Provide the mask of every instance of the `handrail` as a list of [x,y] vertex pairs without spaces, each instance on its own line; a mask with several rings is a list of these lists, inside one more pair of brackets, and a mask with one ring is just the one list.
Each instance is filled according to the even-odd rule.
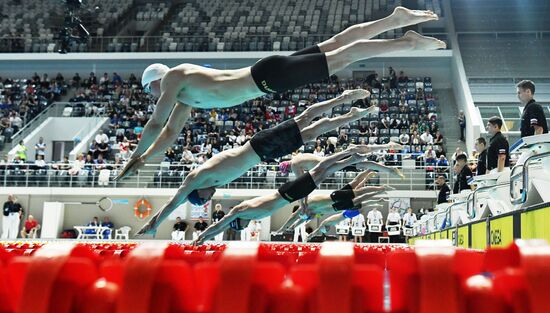
[[510,185],[510,182],[504,182],[506,183],[502,183],[488,186],[484,186],[476,188],[472,193],[468,195],[466,202],[467,208],[467,212],[469,215],[470,207],[470,196],[472,199],[471,203],[472,201],[473,210],[475,210],[476,206],[477,199],[476,195],[478,192],[490,189],[502,187],[509,185]]
[[[550,151],[530,156],[526,160],[523,164],[516,165],[512,170],[510,176],[511,176],[510,187],[510,194],[511,202],[515,205],[525,203],[529,189],[529,184],[524,182],[529,182],[529,165],[533,160],[538,159],[544,158],[550,155]],[[518,199],[513,198],[513,189],[512,178],[514,181],[517,176],[513,173],[518,168],[523,168],[522,183],[522,188],[521,197]]]

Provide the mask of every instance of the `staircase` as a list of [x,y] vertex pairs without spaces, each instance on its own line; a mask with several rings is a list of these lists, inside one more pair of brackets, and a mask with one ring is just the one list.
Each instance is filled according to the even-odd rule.
[[440,113],[439,111],[438,116],[439,126],[441,133],[445,139],[445,146],[448,160],[450,160],[457,147],[459,147],[464,151],[466,151],[466,147],[464,142],[458,141],[460,137],[460,129],[458,121],[458,110],[452,89],[439,89],[433,91],[438,101]]

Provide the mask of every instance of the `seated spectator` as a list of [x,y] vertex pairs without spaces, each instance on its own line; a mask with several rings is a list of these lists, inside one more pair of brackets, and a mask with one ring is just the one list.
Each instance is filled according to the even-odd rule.
[[445,156],[446,155],[440,155],[440,156],[436,164],[436,168],[438,172],[445,172],[447,169],[449,165],[449,163]]
[[[85,226],[92,227],[100,227],[101,225],[101,224],[98,217],[93,217],[93,220]],[[96,234],[97,232],[97,230],[91,229],[86,229],[85,232],[85,234]]]
[[77,159],[73,164],[72,168],[70,168],[68,172],[69,172],[70,175],[78,175],[81,170],[84,169],[85,163],[84,155],[83,154],[79,154],[77,157]]
[[106,227],[110,229],[104,231],[103,234],[103,239],[110,239],[111,237],[112,230],[113,230],[115,226],[114,225],[110,220],[111,219],[107,216],[104,216],[100,226]]
[[407,145],[409,144],[410,136],[406,133],[402,133],[399,137],[399,142],[403,145]]
[[108,143],[109,141],[109,137],[105,134],[104,133],[102,129],[100,129],[95,137],[95,141],[97,144],[104,143]]
[[420,138],[423,144],[430,144],[430,145],[434,143],[434,141],[433,137],[430,133],[428,129],[426,129],[422,135],[421,134]]
[[108,159],[109,157],[109,146],[107,142],[104,142],[97,144],[97,149],[94,154],[94,159],[100,158],[99,157],[99,155],[101,155],[105,158]]
[[21,237],[24,238],[33,238],[33,239],[37,237],[37,232],[40,228],[40,226],[37,221],[32,215],[29,215],[24,224],[24,226],[22,230],[21,231]]
[[71,167],[68,157],[69,156],[64,156],[62,161],[57,162],[56,164],[52,164],[51,167],[53,169],[61,171],[66,171],[70,169]]
[[100,153],[98,156],[98,158],[94,160],[95,169],[99,171],[105,169],[106,167],[106,162],[103,157],[103,154]]
[[171,163],[175,161],[176,155],[174,149],[172,147],[168,147],[168,148],[165,153],[164,161],[166,162],[170,162]]
[[176,217],[176,222],[173,227],[173,232],[172,230],[171,236],[172,240],[179,241],[181,241],[185,239],[185,233],[188,226],[186,222],[182,221],[180,217]]
[[467,155],[466,153],[462,151],[460,147],[457,147],[454,154],[453,153],[452,158],[453,164],[455,164],[458,156],[460,155],[464,155],[466,158],[467,160]]
[[42,155],[38,155],[36,160],[35,161],[34,165],[38,168],[41,169],[45,169],[47,165],[44,159],[44,156]]
[[312,153],[316,156],[320,157],[324,157],[325,153],[322,149],[322,146],[318,145],[315,148],[314,152]]

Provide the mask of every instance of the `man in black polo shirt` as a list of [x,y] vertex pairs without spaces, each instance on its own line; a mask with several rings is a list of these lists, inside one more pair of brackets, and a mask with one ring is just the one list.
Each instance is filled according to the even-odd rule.
[[487,157],[486,140],[482,137],[480,137],[476,140],[475,145],[476,150],[479,154],[477,160],[476,175],[482,175],[486,174],[487,170]]
[[487,150],[487,172],[497,168],[498,173],[504,171],[504,167],[510,167],[509,149],[509,145],[507,140],[502,134],[500,130],[502,126],[503,122],[499,117],[494,116],[489,119],[487,125],[487,130],[492,137],[491,137],[488,149]]
[[436,182],[437,186],[439,187],[438,200],[437,204],[445,203],[448,202],[448,197],[450,194],[450,189],[446,182],[445,176],[441,175],[437,177]]
[[180,241],[185,239],[185,232],[188,226],[186,222],[182,221],[180,217],[176,217],[176,222],[173,227],[172,236],[172,240]]
[[457,175],[453,190],[453,193],[456,194],[460,193],[463,190],[467,190],[472,188],[468,185],[468,181],[473,175],[467,163],[467,159],[466,155],[462,154],[457,156],[454,170]]
[[521,137],[530,136],[539,134],[548,133],[547,121],[542,107],[533,99],[535,91],[535,86],[533,82],[529,80],[523,80],[516,85],[517,89],[517,96],[521,103],[525,106],[523,111],[520,130],[521,132]]

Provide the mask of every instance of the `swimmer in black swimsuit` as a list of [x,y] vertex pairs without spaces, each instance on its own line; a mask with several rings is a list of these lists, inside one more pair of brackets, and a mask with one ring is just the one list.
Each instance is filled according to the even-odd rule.
[[339,170],[351,165],[365,160],[365,155],[359,154],[350,149],[324,158],[321,162],[310,171],[302,175],[295,180],[285,184],[272,194],[247,200],[234,207],[231,211],[226,214],[223,219],[207,228],[197,239],[193,244],[200,244],[222,232],[229,227],[239,230],[244,228],[250,220],[258,220],[270,216],[282,207],[288,204],[301,199],[312,193],[324,179]]
[[[350,112],[333,118],[322,118],[314,122],[314,119],[338,105],[367,97],[370,92],[360,89],[346,90],[338,97],[312,105],[299,115],[272,128],[259,132],[249,141],[240,147],[227,150],[215,155],[199,167],[189,173],[175,196],[140,230],[137,234],[153,233],[160,223],[176,208],[186,200],[196,205],[204,204],[215,194],[215,187],[226,184],[241,176],[248,170],[262,161],[284,156],[291,153],[301,147],[304,142],[315,140],[319,136],[340,126],[359,119],[367,114],[378,113],[378,108],[374,106],[367,109],[352,107]],[[358,145],[353,148],[352,152],[365,153],[370,151],[367,145]]]

